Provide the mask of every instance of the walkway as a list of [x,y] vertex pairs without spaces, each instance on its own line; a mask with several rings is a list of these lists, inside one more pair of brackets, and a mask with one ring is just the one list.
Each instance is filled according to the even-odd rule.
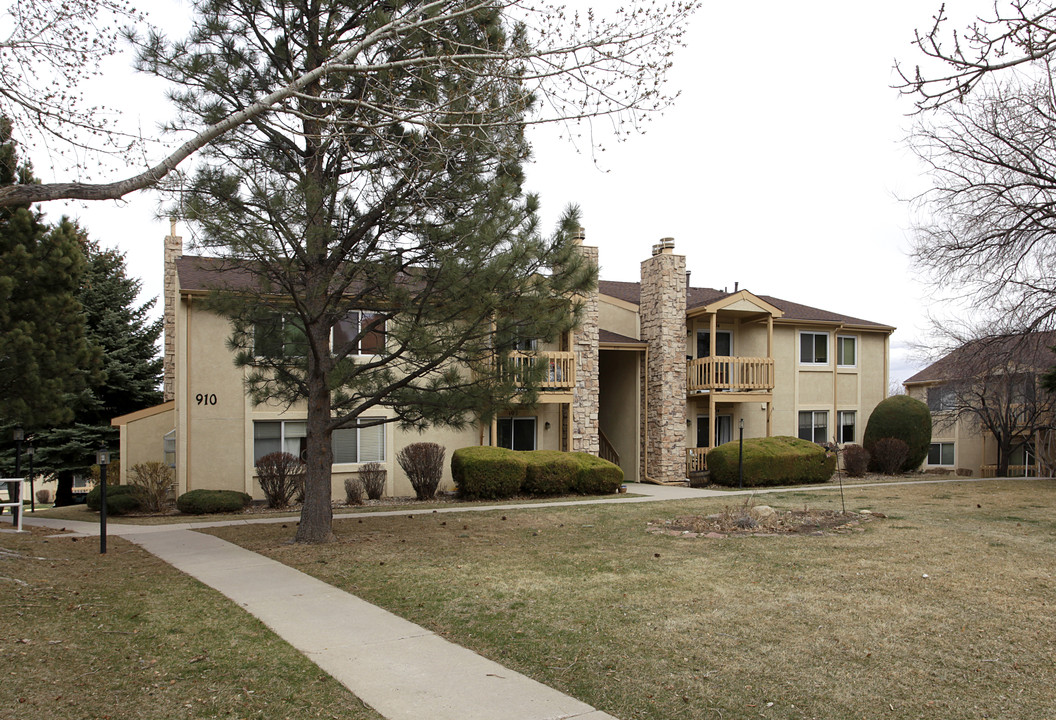
[[[285,565],[193,529],[248,524],[289,522],[289,517],[141,526],[110,523],[107,535],[122,536],[231,599],[262,622],[389,720],[569,720],[616,720],[612,716],[454,644],[425,629]],[[334,518],[500,510],[529,510],[540,507],[648,502],[822,489],[835,490],[835,486],[723,491],[647,485],[630,485],[631,497],[529,504],[513,504],[383,512],[337,514]],[[97,523],[28,517],[23,522],[92,537],[98,534]],[[960,479],[923,482],[966,482]],[[844,488],[871,486],[859,484]]]

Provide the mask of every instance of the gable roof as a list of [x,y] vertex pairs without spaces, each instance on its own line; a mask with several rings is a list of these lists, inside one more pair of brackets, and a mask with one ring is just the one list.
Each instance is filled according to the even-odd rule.
[[1056,344],[1056,331],[1003,335],[973,340],[962,345],[904,381],[904,385],[935,383],[963,377],[967,374],[974,374],[972,370],[983,371],[986,357],[1012,360],[1019,366],[1036,370],[1047,370],[1056,364],[1056,354],[1051,350]]
[[[894,330],[892,326],[820,309],[765,295],[755,295],[761,300],[772,305],[784,313],[781,320],[803,322],[838,323],[873,328],[880,330]],[[599,292],[606,295],[640,306],[641,294],[641,284],[634,282],[599,280]],[[738,294],[712,288],[688,287],[687,293],[686,311],[690,311]]]

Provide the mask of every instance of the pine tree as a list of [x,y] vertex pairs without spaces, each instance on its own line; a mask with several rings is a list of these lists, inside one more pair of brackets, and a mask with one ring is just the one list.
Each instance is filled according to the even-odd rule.
[[[527,54],[523,27],[509,21],[496,7],[458,1],[433,5],[434,17],[419,14],[410,3],[321,1],[312,10],[275,0],[252,3],[212,0],[199,4],[200,16],[188,43],[154,47],[141,63],[182,88],[175,96],[183,117],[203,126],[249,103],[264,78],[309,76],[335,56],[371,37],[365,51],[313,82],[288,103],[216,140],[180,198],[182,214],[197,225],[200,244],[230,258],[230,278],[240,278],[236,293],[220,287],[211,307],[233,321],[232,343],[254,401],[303,402],[307,408],[307,480],[297,541],[322,542],[331,539],[331,434],[381,410],[405,427],[462,426],[518,399],[532,402],[532,376],[519,389],[508,374],[495,372],[494,359],[521,338],[554,338],[576,321],[576,297],[596,280],[571,243],[579,218],[570,211],[555,237],[547,241],[538,234],[535,197],[522,195],[522,163],[530,154],[523,127],[535,99],[508,58]],[[398,12],[410,30],[377,37],[375,29],[392,26]]]

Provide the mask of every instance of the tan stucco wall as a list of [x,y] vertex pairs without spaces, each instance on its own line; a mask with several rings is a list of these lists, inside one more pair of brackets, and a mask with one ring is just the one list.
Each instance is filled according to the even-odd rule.
[[599,295],[599,328],[633,338],[638,338],[640,329],[639,324],[639,312],[614,302],[606,296]]
[[600,409],[599,416],[600,428],[620,455],[620,466],[624,470],[626,482],[638,482],[640,446],[639,440],[641,391],[640,384],[640,352],[630,351],[602,350],[600,365]]
[[[926,470],[935,467],[962,472],[978,478],[981,474],[981,468],[984,463],[995,464],[997,456],[996,446],[990,437],[980,431],[978,423],[967,420],[951,419],[948,413],[932,413],[932,443],[949,442],[954,443],[954,466],[931,466],[926,459],[922,467]],[[907,394],[923,402],[927,403],[927,386],[914,385],[907,388]]]
[[169,409],[128,422],[120,426],[120,445],[122,452],[120,459],[120,478],[129,479],[129,471],[134,465],[147,462],[164,462],[164,435],[175,428],[175,409]]

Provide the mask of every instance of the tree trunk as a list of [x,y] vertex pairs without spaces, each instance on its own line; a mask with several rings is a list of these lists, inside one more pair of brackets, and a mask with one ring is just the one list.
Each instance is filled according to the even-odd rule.
[[73,472],[69,470],[63,470],[58,473],[56,495],[54,506],[57,507],[67,506],[75,504],[73,496]]
[[[309,351],[308,369],[307,454],[304,500],[295,541],[301,543],[325,543],[333,540],[331,482],[333,453],[329,423],[331,418],[331,398],[326,371]],[[315,335],[316,342],[322,341],[328,347],[328,328],[313,327],[305,330],[310,339]]]
[[995,475],[998,477],[1008,477],[1009,460],[1011,449],[1011,442],[999,442],[998,447],[998,461]]

